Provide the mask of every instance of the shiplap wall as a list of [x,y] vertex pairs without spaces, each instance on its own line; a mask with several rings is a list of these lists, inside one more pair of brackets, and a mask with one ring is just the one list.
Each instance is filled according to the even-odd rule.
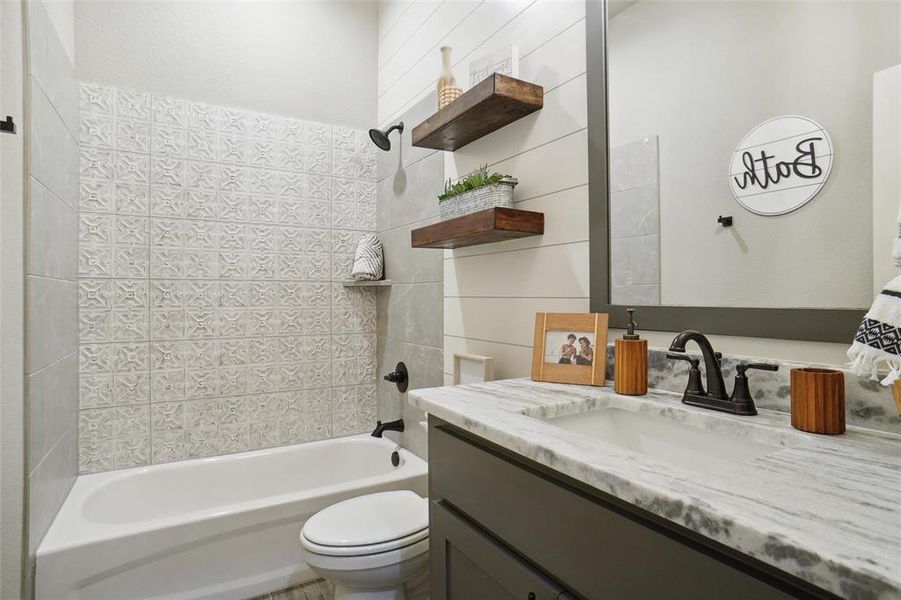
[[545,212],[547,230],[544,236],[445,252],[444,263],[444,379],[449,383],[455,351],[494,356],[496,378],[528,375],[535,311],[587,312],[589,303],[585,34],[583,1],[540,1],[486,2],[389,2],[382,5],[380,27],[379,116],[385,124],[433,88],[440,70],[439,46],[453,47],[454,71],[459,83],[468,88],[468,61],[514,43],[520,50],[520,77],[545,87],[545,108],[454,153],[445,153],[445,177],[460,176],[485,163],[495,170],[510,174],[521,180],[514,197],[519,208]]

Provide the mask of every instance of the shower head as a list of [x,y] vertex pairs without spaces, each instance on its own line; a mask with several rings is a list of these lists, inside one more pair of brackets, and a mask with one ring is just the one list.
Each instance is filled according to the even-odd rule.
[[391,143],[388,135],[393,131],[396,130],[403,134],[404,124],[402,121],[397,124],[392,126],[385,131],[373,128],[369,130],[369,135],[375,145],[383,151],[389,151],[391,147]]

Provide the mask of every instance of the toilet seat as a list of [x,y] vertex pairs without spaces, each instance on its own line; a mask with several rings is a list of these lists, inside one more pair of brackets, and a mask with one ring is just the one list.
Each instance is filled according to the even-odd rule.
[[[357,557],[383,553],[413,546],[428,538],[428,501],[409,490],[399,490],[366,495],[342,501],[325,509],[314,515],[305,523],[300,536],[303,547],[309,552],[324,556],[345,557]],[[427,543],[422,545],[427,550]]]
[[429,532],[427,528],[408,536],[375,544],[356,546],[339,546],[318,544],[309,540],[301,532],[301,541],[304,548],[310,552],[322,555],[333,556],[362,556],[386,552],[407,547],[428,538]]

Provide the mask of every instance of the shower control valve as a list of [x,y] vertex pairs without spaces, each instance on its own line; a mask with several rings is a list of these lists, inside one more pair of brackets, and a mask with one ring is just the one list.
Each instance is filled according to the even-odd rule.
[[409,381],[408,370],[403,362],[398,362],[394,371],[384,376],[385,380],[395,384],[399,392],[403,393],[407,391]]

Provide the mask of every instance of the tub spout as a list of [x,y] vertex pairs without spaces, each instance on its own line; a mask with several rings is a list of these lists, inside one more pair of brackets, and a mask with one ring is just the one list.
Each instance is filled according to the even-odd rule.
[[383,423],[381,420],[377,421],[377,425],[371,434],[374,437],[381,438],[384,431],[393,431],[404,432],[404,423],[402,418],[397,420]]

